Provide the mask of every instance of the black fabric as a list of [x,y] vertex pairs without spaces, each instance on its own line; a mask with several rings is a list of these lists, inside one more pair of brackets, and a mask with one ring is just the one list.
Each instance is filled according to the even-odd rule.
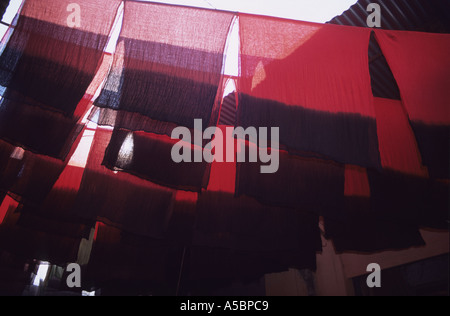
[[[341,208],[343,202],[345,178],[345,170],[344,166],[328,161],[311,158],[303,158],[291,155],[282,151],[280,153],[280,164],[278,172],[271,174],[261,174],[260,169],[261,163],[238,163],[236,193],[238,196],[245,195],[253,197],[264,203],[275,206],[296,208],[306,211],[321,215],[335,208]],[[248,155],[248,146],[246,152]]]
[[414,131],[422,157],[424,165],[426,165],[432,177],[438,179],[450,179],[450,126],[436,126],[424,124],[423,123],[411,122],[411,125]]
[[[126,65],[121,78],[110,75],[102,93],[94,104],[101,108],[107,108],[141,114],[155,120],[192,128],[194,127],[194,119],[201,119],[205,128],[209,126],[210,122],[216,122],[218,118],[212,118],[213,108],[219,87],[220,77],[216,75],[214,80],[207,79],[216,83],[210,84],[172,75],[144,70],[128,69]],[[125,53],[131,53],[138,49],[144,50],[160,57],[159,63],[169,65],[177,64],[178,60],[170,60],[178,56],[189,56],[189,59],[201,61],[208,65],[217,63],[215,72],[220,74],[221,64],[224,56],[217,54],[210,54],[203,52],[166,45],[162,46],[155,43],[125,40]],[[211,73],[200,74],[201,69],[189,69],[190,64],[184,71],[191,71],[201,76],[213,76]],[[102,112],[99,122],[104,122],[108,120],[107,112]],[[119,91],[112,91],[110,86],[119,86]],[[167,51],[160,52],[161,48]]]
[[3,20],[4,13],[5,13],[8,6],[9,6],[10,0],[1,0],[0,3],[0,20]]
[[[98,124],[124,128],[135,131],[140,130],[148,132],[166,134],[160,130],[160,123],[194,128],[194,119],[201,119],[204,129],[217,123],[219,108],[219,93],[222,89],[223,79],[222,72],[225,46],[232,21],[236,17],[234,13],[223,12],[184,7],[170,7],[154,3],[149,4],[130,1],[125,3],[123,26],[119,38],[113,65],[104,88],[94,104],[99,108],[108,109],[115,111],[99,111]],[[179,32],[179,25],[183,25],[183,32]]]
[[145,292],[149,295],[176,295],[176,289],[182,262],[183,248],[178,247],[170,242],[146,238],[123,232],[115,228],[104,225],[99,225],[96,240],[94,244],[90,261],[83,279],[84,283],[95,288],[105,288],[120,294],[141,295]]
[[252,97],[240,92],[237,126],[248,127],[280,127],[280,143],[286,146],[291,153],[305,155],[321,157],[341,163],[359,165],[364,167],[381,168],[380,156],[378,149],[376,119],[362,116],[358,114],[342,113],[330,113],[307,109],[300,106],[288,106],[279,102]]
[[4,98],[0,102],[0,137],[13,144],[24,148],[36,153],[56,158],[63,160],[67,158],[72,145],[79,135],[84,126],[77,124],[78,119],[64,117],[63,115],[56,113],[47,111],[33,106],[28,106],[21,103],[16,103]]
[[78,123],[85,113],[87,104],[84,97],[102,63],[105,48],[109,39],[109,33],[120,1],[112,0],[102,4],[102,10],[93,10],[99,6],[98,0],[83,1],[79,5],[83,16],[81,25],[70,25],[71,12],[67,11],[69,0],[59,1],[55,3],[48,0],[27,0],[24,4],[11,36],[3,43],[5,46],[0,57],[0,88],[3,97],[0,106],[0,138],[30,151],[62,160],[66,158],[73,142],[76,140],[81,128]]
[[291,209],[274,208],[262,205],[253,199],[244,197],[236,198],[227,193],[206,192],[199,197],[193,243],[193,247],[189,250],[189,269],[187,273],[190,286],[198,288],[216,288],[230,284],[234,281],[252,281],[260,279],[265,274],[285,271],[291,268],[301,269],[305,268],[315,270],[316,266],[316,255],[322,248],[318,223],[318,216]]
[[89,120],[101,126],[105,126],[114,127],[118,129],[123,129],[131,131],[141,131],[163,135],[171,136],[173,130],[179,126],[174,123],[165,122],[152,119],[142,114],[123,111],[118,111],[105,108],[96,108],[89,114]]
[[290,268],[316,270],[316,254],[298,252],[258,253],[252,253],[248,251],[234,251],[229,249],[194,247],[190,249],[189,258],[189,265],[186,271],[186,286],[200,291],[220,289],[231,285],[238,281],[245,283],[251,283],[258,282],[265,274],[272,273],[285,272]]
[[23,151],[23,157],[11,157],[14,147],[4,142],[0,142],[0,148],[10,148],[7,155],[0,154],[4,163],[0,169],[0,190],[7,192],[15,199],[23,204],[37,206],[44,201],[66,166],[68,161],[63,161],[45,156],[35,154],[28,151]]
[[16,206],[11,205],[5,219],[0,227],[0,251],[6,251],[24,259],[44,261],[52,262],[54,264],[59,264],[63,265],[69,262],[76,262],[81,238],[77,238],[55,234],[51,232],[41,231],[33,227],[23,227],[18,224],[21,214],[16,211]]
[[105,155],[105,150],[111,138],[111,131],[97,130],[93,144],[74,204],[72,215],[76,218],[93,221],[101,221],[117,227],[125,231],[139,235],[151,237],[160,237],[164,233],[171,216],[171,207],[174,191],[123,172],[114,172],[101,165]]
[[[9,188],[10,194],[17,200],[26,205],[39,206],[45,200],[67,166],[69,162],[68,158],[63,161],[59,159],[33,153],[29,151],[25,151],[22,161],[21,168],[15,179],[13,184]],[[68,157],[71,157],[77,148],[81,137],[78,137],[68,152]]]
[[[205,162],[198,163],[194,162],[187,162],[175,163],[172,158],[171,154],[173,146],[178,142],[167,137],[143,133],[132,133],[122,130],[115,129],[106,153],[103,164],[111,169],[120,169],[141,177],[166,186],[178,189],[190,190],[198,192],[206,188],[209,176],[210,165]],[[130,146],[127,158],[121,151],[123,148],[126,152],[128,146]],[[192,152],[203,149],[192,146]]]
[[320,233],[318,227],[318,216],[308,213],[293,209],[276,208],[262,205],[255,200],[247,197],[235,198],[232,194],[215,192],[205,192],[199,196],[197,208],[194,244],[198,246],[204,246],[230,249],[240,251],[247,251],[257,253],[284,251],[304,251],[308,250],[314,252],[321,250]]
[[11,159],[11,155],[14,150],[14,146],[0,140],[0,191],[3,191],[4,193],[8,192],[15,182],[20,171],[23,166],[23,161],[16,159]]
[[[62,113],[66,116],[71,117],[93,79],[100,64],[103,54],[103,49],[106,45],[108,40],[107,36],[76,30],[70,31],[65,27],[25,17],[21,17],[16,28],[24,33],[21,37],[13,35],[0,59],[1,75],[0,85],[10,88],[5,92],[5,97],[16,102],[21,102],[44,107]],[[53,50],[57,50],[62,57],[56,58]],[[64,59],[64,52],[71,57]],[[14,91],[14,98],[10,94],[10,90]],[[20,44],[25,41],[25,46]]]
[[167,222],[170,217],[170,206],[172,194],[169,190],[159,189],[155,186],[150,184],[146,185],[142,182],[127,181],[126,179],[117,179],[116,177],[94,172],[86,172],[83,179],[74,208],[75,215],[82,219],[91,220],[93,221],[98,220],[118,227],[133,233],[144,236],[161,236],[164,232],[167,226]]
[[32,262],[31,260],[23,259],[6,252],[0,252],[0,295],[6,297],[11,296],[9,297],[21,296],[30,284],[30,280],[32,279],[32,272],[35,271],[36,263]]
[[345,207],[337,212],[324,217],[326,235],[327,239],[332,239],[336,251],[340,253],[347,252],[359,252],[370,253],[391,250],[401,250],[425,245],[417,226],[407,221],[402,222],[393,220],[381,213],[372,212],[370,198],[350,197],[346,197]]
[[391,221],[413,225],[426,228],[448,229],[450,204],[449,195],[450,191],[448,182],[411,176],[387,171],[381,173],[373,171],[368,172],[371,191],[371,204],[372,210],[376,215]]

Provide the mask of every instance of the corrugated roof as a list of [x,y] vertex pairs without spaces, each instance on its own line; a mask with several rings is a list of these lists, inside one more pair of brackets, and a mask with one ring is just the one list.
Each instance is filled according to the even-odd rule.
[[[380,5],[381,9],[381,29],[413,31],[439,33],[450,33],[450,0],[360,0],[347,11],[328,22],[334,24],[363,27],[367,27],[367,18],[371,12],[367,12],[367,8],[370,3],[376,3]],[[373,92],[376,97],[380,97],[394,99],[400,99],[400,93],[397,84],[385,58],[375,38],[372,33],[369,50],[370,71],[371,75]]]

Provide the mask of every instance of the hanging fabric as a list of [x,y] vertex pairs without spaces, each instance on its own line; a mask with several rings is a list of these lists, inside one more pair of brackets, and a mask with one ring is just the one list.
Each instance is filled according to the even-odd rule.
[[[418,223],[411,220],[412,215],[408,214],[408,205],[400,203],[392,205],[393,201],[387,197],[382,203],[390,210],[386,212],[375,206],[381,201],[376,194],[372,194],[373,181],[369,181],[368,171],[360,167],[347,165],[345,169],[345,192],[343,205],[335,209],[331,212],[327,212],[324,217],[325,235],[327,239],[332,239],[336,252],[357,252],[370,253],[391,250],[401,250],[425,245],[420,233]],[[392,195],[397,194],[393,191]]]
[[318,215],[293,209],[286,209],[266,206],[249,197],[236,198],[232,194],[219,192],[200,194],[197,206],[195,245],[200,246],[215,247],[246,251],[259,252],[300,251],[304,248],[315,252],[319,250],[320,236],[318,229]]
[[81,239],[63,234],[41,230],[45,226],[36,227],[29,225],[22,226],[20,222],[21,215],[20,210],[21,206],[12,199],[8,198],[3,202],[2,208],[6,206],[8,210],[4,219],[0,224],[0,252],[5,251],[24,258],[31,260],[48,261],[57,264],[65,265],[67,262],[76,262],[78,249]]
[[207,192],[199,196],[193,243],[189,257],[189,284],[194,288],[208,287],[213,288],[229,285],[236,281],[248,282],[258,280],[266,274],[286,271],[290,268],[316,270],[316,255],[322,248],[318,225],[319,217],[313,214],[294,209],[287,209],[265,206],[250,198],[244,197],[236,198],[232,194],[221,192]]
[[[112,170],[118,170],[125,171],[140,177],[165,186],[177,189],[199,192],[207,187],[210,165],[205,162],[185,162],[175,163],[172,157],[172,150],[179,140],[173,140],[169,136],[140,132],[130,132],[123,130],[116,129],[113,133],[103,161],[104,165]],[[203,148],[186,143],[183,150],[197,151],[203,156]]]
[[299,152],[334,160],[340,163],[351,164],[375,168],[380,166],[374,106],[369,73],[368,48],[371,29],[329,25],[325,25],[274,18],[240,14],[241,58],[241,74],[238,84],[239,95],[238,126],[249,127],[280,127],[280,142],[291,152]]
[[[183,248],[168,241],[157,240],[131,234],[110,226],[99,223],[89,264],[83,277],[86,282],[96,288],[102,288],[102,295],[108,295],[109,291],[117,290],[121,296],[125,291],[131,295],[141,295],[145,293],[149,295],[160,295],[171,296],[175,295],[183,257]],[[113,284],[120,284],[120,288],[116,288]],[[116,294],[112,291],[111,295]]]
[[123,24],[117,47],[113,66],[102,93],[95,103],[97,107],[102,108],[96,121],[101,125],[110,125],[135,131],[140,130],[151,132],[168,133],[159,126],[167,124],[172,128],[178,125],[193,128],[195,119],[202,119],[204,128],[215,125],[218,117],[219,104],[218,91],[221,91],[224,50],[234,13],[152,3],[146,3],[134,1],[125,1]]
[[77,124],[86,109],[86,103],[81,101],[100,67],[113,22],[121,0],[114,0],[106,2],[94,0],[83,1],[78,4],[68,0],[55,2],[48,0],[30,0],[25,2],[16,26],[0,58],[0,86],[6,89],[2,96],[0,111],[0,137],[9,142],[40,154],[51,156],[55,158],[64,159],[81,129]]
[[377,126],[380,152],[382,167],[386,169],[409,175],[413,175],[427,177],[428,173],[425,166],[422,163],[422,159],[415,136],[401,101],[379,98],[374,99],[377,118]]
[[448,87],[450,86],[450,61],[448,57],[450,53],[450,34],[437,34],[410,32],[375,30],[376,37],[397,81],[405,108],[415,134],[424,163],[428,168],[432,177],[443,179],[449,179],[450,173],[449,168],[450,114],[449,102],[450,94]]
[[102,165],[107,147],[112,136],[112,131],[99,129],[96,133],[92,147],[78,193],[73,208],[74,216],[82,219],[107,223],[129,232],[139,235],[153,237],[159,237],[164,233],[170,218],[171,205],[175,191],[155,184],[126,173],[111,170]]
[[371,203],[372,211],[386,219],[392,221],[415,225],[419,227],[448,230],[448,212],[450,205],[448,193],[450,192],[449,182],[432,179],[390,171],[381,172],[370,170],[368,172],[371,191]]
[[[329,210],[338,209],[342,205],[344,193],[345,171],[344,166],[328,161],[312,158],[304,158],[292,155],[284,151],[280,151],[280,156],[279,169],[276,173],[270,174],[264,174],[260,172],[261,163],[252,163],[247,159],[245,163],[237,163],[236,195],[245,195],[253,197],[264,203],[275,206],[282,207],[296,208],[306,212],[310,212],[321,215]],[[247,143],[246,150],[247,156],[252,145]]]
[[[187,127],[194,133],[194,119],[201,119],[202,129],[217,125],[223,81],[222,72],[225,46],[230,28],[235,15],[233,13],[141,2],[125,1],[123,26],[119,37],[113,65],[102,92],[95,102],[97,109],[91,113],[90,119],[101,125],[107,125],[115,127],[103,164],[113,170],[121,170],[151,181],[174,188],[198,192],[207,187],[210,166],[206,163],[175,163],[172,158],[171,151],[176,142],[170,139],[172,130],[179,126]],[[190,149],[199,152],[200,143]]]
[[[0,141],[0,148],[9,148],[4,155],[2,149],[0,149],[0,159],[4,160],[5,162],[0,169],[0,189],[7,193],[22,204],[34,206],[38,206],[44,201],[66,166],[69,160],[64,161],[46,156],[37,154],[17,148],[5,142]],[[80,139],[79,136],[77,140],[73,145],[69,154],[73,153]]]

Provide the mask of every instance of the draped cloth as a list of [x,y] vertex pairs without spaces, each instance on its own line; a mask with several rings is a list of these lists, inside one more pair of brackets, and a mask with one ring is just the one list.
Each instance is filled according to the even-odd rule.
[[112,136],[112,132],[107,130],[97,130],[87,164],[73,208],[73,216],[86,220],[99,221],[109,224],[134,234],[156,238],[163,234],[171,217],[171,205],[174,194],[174,190],[164,187],[123,172],[115,172],[102,165],[106,150]]
[[[113,133],[103,161],[104,165],[113,170],[122,170],[159,184],[177,189],[188,190],[197,192],[207,186],[210,167],[208,163],[204,162],[187,162],[175,163],[172,158],[172,149],[179,140],[172,140],[169,136],[140,132],[129,132],[124,130],[116,129]],[[185,143],[183,150],[200,151],[203,155],[202,147],[194,146],[189,143]]]
[[207,192],[199,196],[193,242],[193,246],[190,250],[189,280],[192,287],[205,288],[217,287],[230,284],[234,281],[250,281],[259,280],[264,274],[285,271],[291,268],[316,270],[316,252],[321,251],[321,242],[318,224],[319,219],[317,215],[292,209],[265,206],[252,198],[244,197],[235,198],[232,194],[221,192]]
[[241,53],[241,74],[238,84],[239,97],[238,126],[273,127],[280,127],[280,142],[292,152],[305,152],[310,155],[324,157],[343,163],[376,168],[380,167],[375,117],[369,72],[368,49],[370,33],[369,29],[317,24],[241,14],[240,19]]
[[288,251],[300,252],[317,251],[321,250],[320,235],[318,229],[318,216],[307,212],[302,212],[294,209],[271,207],[262,204],[251,198],[245,197],[236,198],[232,194],[221,192],[208,192],[199,196],[197,207],[197,215],[194,240],[194,245],[199,246],[222,248],[258,253]]
[[382,173],[368,170],[371,193],[371,204],[373,212],[388,220],[417,226],[418,227],[448,230],[449,209],[450,205],[448,194],[450,190],[449,183],[421,177],[402,174],[396,172],[386,171]]
[[7,197],[0,207],[0,212],[5,206],[8,210],[0,224],[0,252],[5,251],[30,260],[35,260],[48,261],[56,264],[60,264],[64,265],[68,262],[76,262],[78,249],[81,239],[61,232],[64,228],[59,225],[59,232],[53,231],[48,231],[45,227],[40,225],[42,222],[36,225],[27,225],[21,222],[22,215],[18,211],[21,207],[17,202]]
[[[2,166],[0,169],[0,191],[6,192],[19,202],[27,205],[38,206],[44,201],[65,168],[69,160],[64,161],[54,158],[15,148],[10,144],[0,140],[0,161]],[[70,152],[73,153],[80,139],[78,138]]]
[[375,30],[376,37],[397,81],[405,108],[415,134],[424,163],[428,168],[433,178],[449,179],[449,171],[450,111],[449,105],[450,94],[449,90],[450,82],[450,61],[448,57],[450,53],[450,34],[434,34],[410,32]]
[[426,167],[422,165],[422,159],[415,136],[402,102],[401,101],[379,98],[374,99],[377,118],[377,127],[382,168],[408,175],[413,175],[426,177],[428,174]]
[[222,84],[222,73],[225,45],[234,14],[230,13],[162,4],[154,4],[131,1],[125,1],[124,20],[117,47],[113,66],[102,93],[95,103],[96,106],[103,109],[97,118],[99,125],[109,125],[136,131],[141,130],[149,132],[168,133],[167,130],[176,126],[194,127],[194,119],[202,119],[204,128],[217,124],[219,104],[218,92]]
[[[241,74],[238,84],[237,124],[244,127],[280,127],[279,171],[272,174],[261,174],[261,162],[174,163],[170,153],[177,141],[168,136],[174,127],[194,128],[194,119],[201,119],[203,128],[218,124],[224,50],[234,14],[223,12],[125,0],[124,21],[112,66],[90,119],[114,129],[97,129],[86,166],[67,167],[67,159],[81,130],[80,120],[109,68],[103,52],[120,1],[82,1],[80,26],[72,19],[68,1],[27,0],[16,28],[0,58],[0,86],[4,91],[0,106],[0,196],[10,193],[0,210],[0,248],[24,257],[61,263],[76,261],[80,239],[87,236],[93,223],[100,222],[86,279],[98,287],[118,280],[134,287],[152,287],[165,294],[173,294],[180,280],[195,288],[223,285],[236,280],[255,280],[266,274],[293,268],[316,269],[316,252],[321,250],[319,215],[324,216],[327,237],[333,239],[337,250],[370,252],[424,245],[418,227],[448,229],[448,182],[433,178],[448,178],[448,108],[444,103],[448,85],[447,36],[377,31],[377,36],[398,81],[404,102],[372,98],[367,49],[371,30],[292,21],[241,14]],[[185,142],[183,150],[203,151],[202,145]],[[234,111],[224,112],[222,124],[233,122]],[[246,152],[259,144],[245,143]],[[423,84],[422,75],[434,84]],[[15,146],[26,148],[21,156]]]
[[[280,163],[278,172],[271,174],[262,174],[260,171],[261,164],[248,162],[237,164],[237,168],[236,193],[238,196],[245,195],[255,198],[263,203],[274,206],[283,207],[294,208],[319,215],[323,215],[330,210],[340,209],[343,203],[345,176],[345,167],[331,161],[327,161],[314,158],[305,158],[292,155],[284,151],[280,151]],[[247,145],[246,154],[250,153]]]
[[64,0],[56,2],[48,0],[30,0],[25,3],[14,31],[7,44],[0,58],[0,84],[5,90],[0,108],[0,137],[14,144],[38,153],[64,159],[81,128],[77,124],[86,109],[86,103],[81,101],[100,67],[109,36],[120,2],[119,0],[108,1],[105,5],[102,1],[88,0],[74,6],[72,1]]
[[[369,177],[367,170],[360,167],[347,165],[345,169],[345,184],[344,203],[332,212],[327,212],[324,217],[326,237],[332,240],[337,252],[347,252],[352,251],[369,253],[390,250],[398,250],[418,246],[423,246],[424,242],[419,231],[419,224],[414,215],[409,213],[409,205],[401,202],[406,199],[404,194],[397,198],[398,191],[408,192],[408,188],[404,186],[394,189],[390,188],[391,196],[381,196],[384,189],[381,182],[375,183],[373,177]],[[384,180],[389,181],[386,175],[371,170],[370,174]],[[408,194],[422,194],[419,192],[410,192]],[[405,178],[403,185],[409,180]]]
[[[199,192],[206,187],[209,173],[209,165],[204,163],[174,163],[171,154],[171,149],[176,143],[164,135],[170,136],[174,127],[183,126],[193,130],[195,118],[202,120],[202,129],[217,125],[223,80],[222,72],[225,46],[230,28],[235,15],[230,13],[200,9],[127,1],[124,8],[123,26],[120,34],[112,67],[102,92],[95,102],[96,108],[89,118],[101,125],[106,125],[115,127],[103,164],[113,170],[121,170],[148,180],[174,188]],[[124,160],[123,153],[128,150],[128,158]]]
[[116,284],[120,285],[117,289],[121,295],[129,289],[131,295],[141,295],[145,293],[155,295],[175,295],[182,262],[183,248],[168,241],[157,240],[127,233],[111,226],[99,224],[89,264],[83,278],[87,285],[102,288],[102,294],[109,295],[103,291],[114,290]]
[[327,237],[332,239],[337,251],[342,252],[350,251],[369,252],[409,248],[424,245],[424,241],[420,235],[419,228],[448,229],[448,211],[449,207],[448,194],[449,190],[448,183],[429,179],[428,170],[423,165],[420,151],[406,111],[401,101],[375,98],[374,101],[377,118],[377,128],[382,167],[382,171],[347,165],[345,169],[345,186],[344,203],[342,207],[333,212],[327,212],[324,219]]

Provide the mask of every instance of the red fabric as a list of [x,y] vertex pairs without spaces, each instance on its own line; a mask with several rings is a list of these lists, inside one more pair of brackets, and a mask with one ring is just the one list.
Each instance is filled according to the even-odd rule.
[[281,143],[287,146],[290,151],[303,151],[330,158],[341,163],[356,164],[365,167],[379,167],[379,158],[376,135],[375,116],[369,73],[368,48],[371,29],[318,24],[242,14],[240,18],[241,42],[241,74],[238,84],[238,89],[240,96],[239,105],[238,124],[242,126],[267,126],[280,127]]
[[190,250],[189,263],[189,279],[193,288],[202,286],[213,287],[230,284],[234,281],[258,280],[265,274],[285,271],[291,268],[316,270],[316,252],[321,251],[320,232],[318,226],[319,219],[317,215],[302,212],[298,210],[265,206],[248,197],[235,197],[231,194],[220,192],[205,192],[199,197],[193,246]]
[[[279,169],[276,173],[268,174],[261,174],[260,169],[262,162],[255,163],[249,162],[241,163],[237,163],[236,195],[240,196],[244,195],[255,198],[260,202],[272,206],[298,209],[304,212],[310,212],[314,214],[322,215],[329,212],[335,212],[336,209],[341,209],[344,196],[345,172],[344,166],[333,162],[319,159],[299,157],[288,153],[284,151],[279,151]],[[249,161],[249,147],[246,148],[247,161]]]
[[435,125],[450,125],[450,109],[449,105],[450,95],[450,34],[437,34],[397,31],[375,30],[376,37],[398,83],[404,104],[410,120]]
[[113,133],[109,130],[97,130],[80,187],[73,210],[73,215],[86,220],[99,221],[116,226],[126,231],[140,235],[152,237],[159,237],[164,233],[171,214],[170,209],[175,191],[123,172],[115,172],[102,165],[106,149]]
[[63,171],[44,201],[37,207],[26,209],[26,211],[40,217],[54,220],[65,221],[75,223],[79,223],[80,219],[70,212],[74,206],[74,203],[77,196],[84,170],[83,168],[71,166],[67,166]]
[[370,34],[370,30],[363,28],[358,28],[294,21],[268,17],[240,14],[241,46],[242,59],[239,86],[241,92],[257,97],[281,102],[288,105],[299,106],[314,110],[335,113],[354,113],[369,117],[375,117],[371,95],[367,52]]
[[[86,111],[93,94],[89,87],[91,83],[98,85],[103,79],[95,78],[96,74],[105,75],[104,71],[99,72],[113,22],[121,1],[113,0],[106,2],[95,0],[86,0],[76,4],[80,12],[69,10],[74,1],[64,0],[56,2],[48,0],[30,0],[25,3],[13,33],[0,57],[0,85],[6,88],[2,96],[0,111],[0,137],[8,142],[39,154],[45,155],[64,160],[72,143],[81,129],[77,124]],[[79,25],[72,25],[73,17],[78,14],[81,19]]]
[[18,207],[18,203],[10,197],[8,196],[6,196],[0,205],[0,225],[2,224],[7,214],[10,209],[15,209]]
[[387,31],[375,30],[377,39],[397,81],[405,108],[415,134],[424,165],[428,167],[431,178],[450,179],[450,149],[448,145],[450,141],[450,109],[449,105],[450,93],[450,40],[450,34],[435,34],[411,32]]
[[[46,226],[41,226],[42,222],[37,222],[36,228],[35,225],[21,225],[21,206],[14,202],[9,199],[9,208],[6,216],[0,226],[0,252],[5,251],[30,260],[46,261],[63,265],[69,262],[76,262],[81,238],[66,236],[61,235],[61,232],[47,231]],[[59,229],[63,229],[60,225]]]
[[377,118],[377,126],[381,161],[383,168],[407,174],[422,176],[427,176],[427,170],[422,164],[421,158],[416,139],[401,101],[391,100],[387,99],[375,98],[375,106]]
[[[113,19],[120,3],[118,0],[113,0],[109,1],[107,6],[103,1],[88,0],[84,0],[77,3],[80,7],[81,19],[80,27],[76,27],[82,31],[93,32],[102,35],[108,36],[112,27]],[[70,0],[60,0],[57,2],[50,0],[32,0],[30,1],[26,1],[22,10],[21,15],[31,18],[66,27],[68,26],[68,18],[72,11],[68,11],[69,4],[75,3]]]
[[231,141],[235,144],[234,147],[236,153],[237,143],[231,135],[227,134],[226,129],[230,128],[234,129],[234,127],[221,125],[217,127],[222,132],[223,138],[223,148],[216,148],[214,153],[219,160],[221,157],[224,162],[212,162],[211,167],[209,182],[207,190],[211,192],[222,192],[233,193],[235,192],[236,176],[236,162],[226,162],[226,158],[227,154],[226,147],[227,141]]
[[369,181],[366,169],[360,167],[347,165],[345,169],[345,190],[344,195],[347,197],[363,197],[370,198],[370,188]]

